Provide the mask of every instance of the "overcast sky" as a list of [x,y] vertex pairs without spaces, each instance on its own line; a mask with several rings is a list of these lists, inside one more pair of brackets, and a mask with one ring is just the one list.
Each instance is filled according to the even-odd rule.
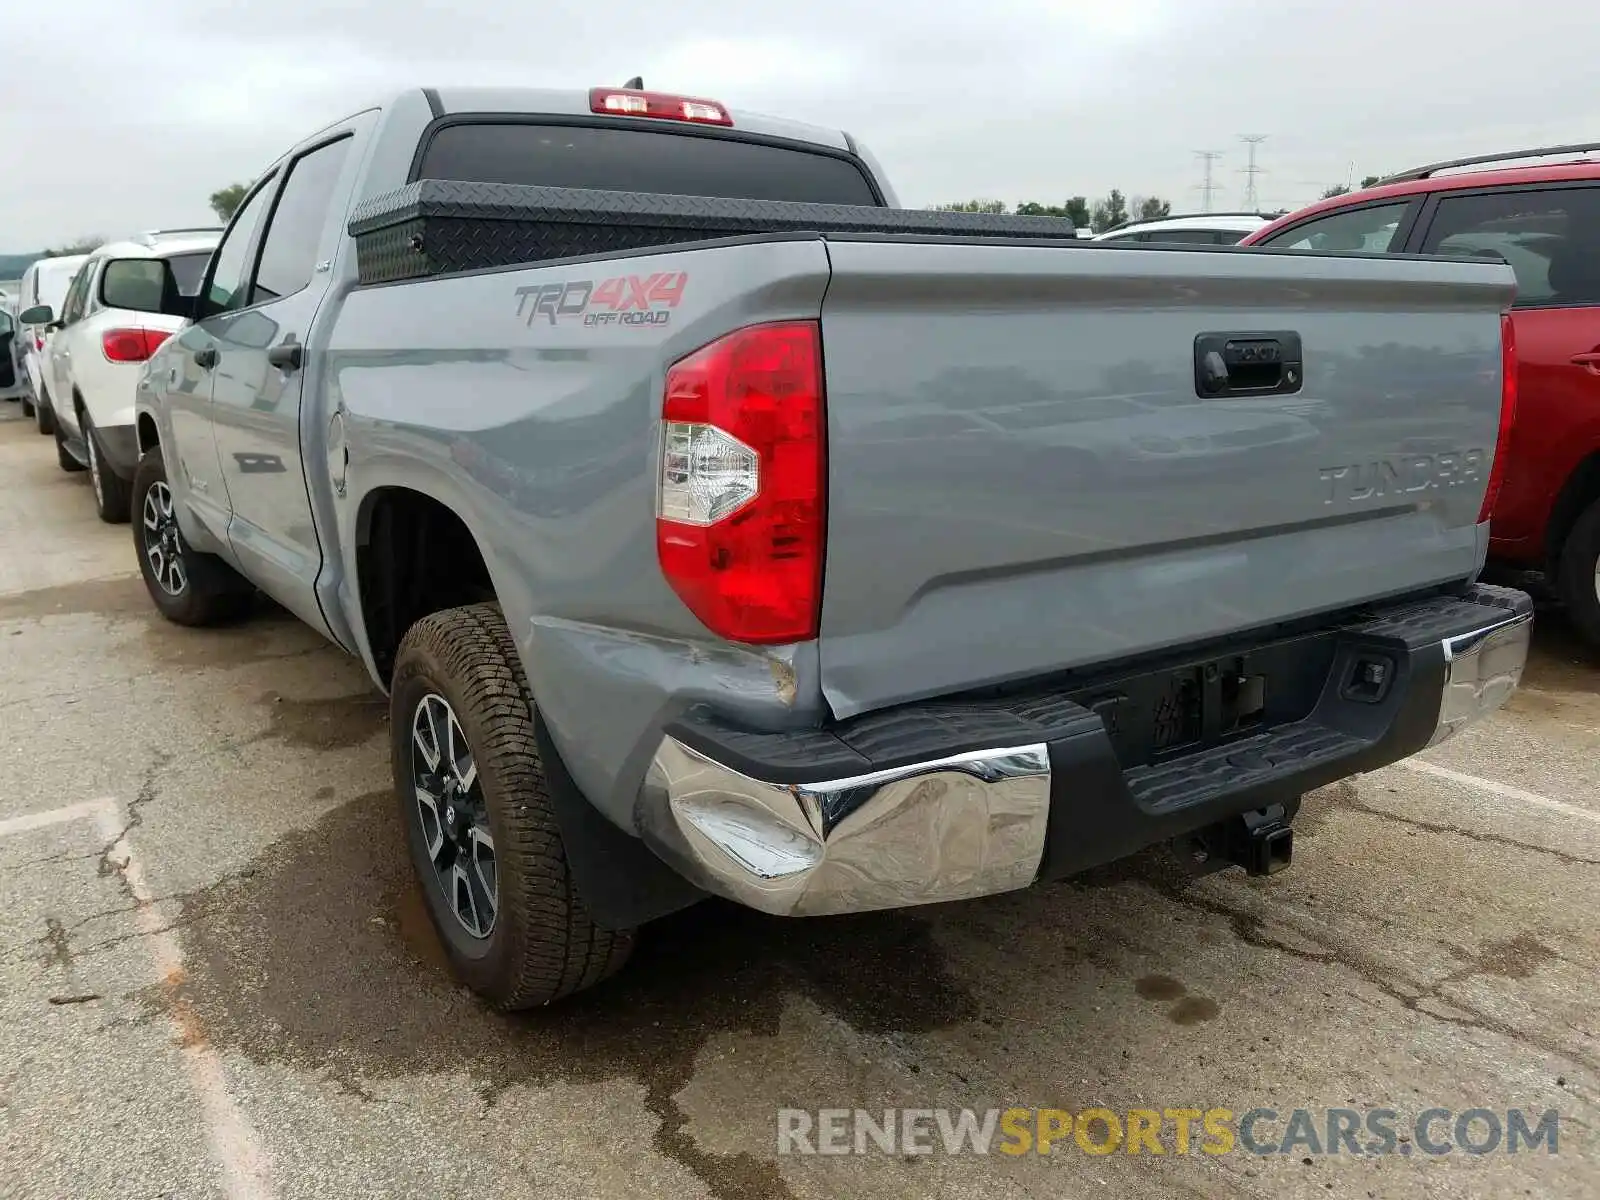
[[676,0],[672,3],[512,4],[502,0],[234,0],[51,0],[0,19],[0,252],[24,252],[77,237],[208,221],[207,195],[223,184],[247,180],[297,138],[390,90],[420,84],[489,83],[585,87],[642,74],[648,86],[709,96],[739,107],[848,129],[876,151],[907,205],[979,196],[1050,201],[1111,189],[1170,198],[1178,209],[1200,209],[1198,149],[1218,150],[1216,208],[1238,208],[1243,198],[1244,134],[1264,134],[1259,189],[1263,207],[1298,206],[1332,183],[1457,154],[1600,137],[1599,16],[1576,0],[1128,0],[929,0],[881,4],[842,0]]

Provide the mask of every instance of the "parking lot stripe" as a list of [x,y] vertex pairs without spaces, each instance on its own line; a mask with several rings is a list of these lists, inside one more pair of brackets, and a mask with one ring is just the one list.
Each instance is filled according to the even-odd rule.
[[1453,782],[1501,797],[1584,821],[1600,824],[1600,811],[1587,809],[1506,784],[1461,772],[1419,759],[1411,758],[1395,763],[1400,767]]
[[14,835],[94,816],[106,811],[109,800],[96,800],[0,820],[0,838]]
[[222,1172],[226,1195],[232,1200],[271,1200],[273,1194],[265,1153],[248,1119],[230,1095],[220,1059],[210,1044],[201,1024],[176,992],[184,977],[181,951],[152,902],[153,897],[129,838],[122,814],[116,805],[102,803],[98,810],[99,827],[110,843],[105,857],[115,867],[137,905],[135,916],[171,999],[170,1012],[192,1086],[200,1102],[211,1153]]

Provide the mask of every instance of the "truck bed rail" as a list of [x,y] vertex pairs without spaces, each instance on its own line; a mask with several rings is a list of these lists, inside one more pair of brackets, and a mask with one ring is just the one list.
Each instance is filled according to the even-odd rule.
[[969,237],[1047,239],[1082,246],[1073,224],[1060,218],[939,211],[434,180],[424,179],[362,202],[353,210],[348,228],[357,246],[359,279],[364,284],[400,281],[453,272],[535,263],[555,259],[626,251],[694,241],[785,232],[918,234]]

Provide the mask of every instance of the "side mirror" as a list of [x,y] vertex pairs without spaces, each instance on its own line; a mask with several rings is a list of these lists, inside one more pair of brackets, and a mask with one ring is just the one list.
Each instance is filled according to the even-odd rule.
[[55,318],[51,305],[41,304],[24,309],[18,316],[18,320],[25,325],[48,325],[54,322]]
[[192,315],[192,301],[181,295],[170,264],[164,259],[119,259],[108,262],[102,275],[100,288],[102,301],[106,306],[130,311],[187,317]]

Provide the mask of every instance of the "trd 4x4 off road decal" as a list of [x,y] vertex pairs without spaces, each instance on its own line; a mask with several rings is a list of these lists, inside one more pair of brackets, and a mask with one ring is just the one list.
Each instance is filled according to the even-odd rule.
[[666,325],[682,298],[688,279],[687,272],[665,272],[641,276],[620,276],[597,281],[583,280],[527,286],[516,289],[518,316],[525,316],[528,326],[543,315],[552,324],[581,318],[583,325]]

